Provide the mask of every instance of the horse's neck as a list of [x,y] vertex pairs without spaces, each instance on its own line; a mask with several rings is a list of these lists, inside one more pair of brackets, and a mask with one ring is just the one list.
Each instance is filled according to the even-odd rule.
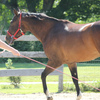
[[43,42],[45,38],[49,32],[50,28],[51,29],[53,22],[39,21],[35,22],[35,23],[30,20],[31,21],[27,21],[27,23],[26,27],[28,27],[28,29],[27,30],[31,32],[34,36],[37,36],[35,37],[39,39],[39,41]]

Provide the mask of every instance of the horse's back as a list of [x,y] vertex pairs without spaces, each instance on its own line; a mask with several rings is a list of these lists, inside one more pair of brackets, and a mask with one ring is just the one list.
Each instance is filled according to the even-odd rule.
[[[47,45],[48,43],[48,46],[46,46],[46,51],[51,58],[53,58],[50,56],[53,56],[50,54],[54,54],[53,55],[54,56],[58,58],[56,59],[61,58],[60,60],[63,60],[64,63],[77,62],[88,61],[96,58],[100,55],[99,54],[95,46],[94,42],[93,35],[92,36],[93,32],[92,28],[93,26],[94,28],[95,24],[92,26],[92,24],[84,25],[86,24],[72,24],[74,23],[70,24],[71,23],[64,24],[66,23],[62,24],[62,23],[60,24],[55,26],[55,28],[53,28],[46,42]],[[76,27],[78,28],[74,29],[76,25]],[[99,27],[98,29],[100,29]]]

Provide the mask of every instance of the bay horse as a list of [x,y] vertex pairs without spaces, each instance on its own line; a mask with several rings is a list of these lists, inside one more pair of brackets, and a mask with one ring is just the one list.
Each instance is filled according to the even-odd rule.
[[[14,42],[15,38],[16,39],[23,35],[28,31],[29,31],[35,35],[39,40],[42,44],[46,55],[48,57],[48,61],[47,65],[54,67],[52,68],[57,68],[61,66],[63,64],[67,64],[73,77],[78,78],[77,69],[77,62],[82,62],[91,60],[96,58],[100,56],[100,21],[86,24],[76,24],[67,20],[57,19],[46,15],[41,13],[29,13],[21,12],[14,10],[14,16],[12,20],[8,32],[7,30],[6,41],[11,44]],[[53,100],[53,99],[49,94],[49,93],[46,82],[46,76],[55,70],[50,68],[46,67],[44,71],[42,72],[41,76],[44,92],[46,94],[47,98],[47,100]],[[77,93],[77,100],[80,100],[82,96],[78,82],[78,80],[73,79],[73,81],[75,85]]]

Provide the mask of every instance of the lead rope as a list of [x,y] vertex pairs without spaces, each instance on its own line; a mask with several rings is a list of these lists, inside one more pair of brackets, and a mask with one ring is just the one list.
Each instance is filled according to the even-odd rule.
[[81,82],[82,83],[84,83],[84,84],[97,90],[100,91],[100,89],[97,88],[87,83],[86,84],[85,82],[78,79],[63,72],[50,66],[40,62],[36,60],[30,58],[23,55],[19,55],[22,57],[30,60],[40,64],[45,66],[49,68],[59,72],[66,75],[67,76],[71,77],[72,78]]
[[[66,75],[67,76],[68,76],[76,80],[82,82],[80,83],[84,83],[84,84],[97,90],[100,91],[100,89],[97,88],[89,84],[85,83],[85,82],[78,79],[74,77],[63,72],[50,66],[40,62],[36,60],[30,58],[23,55],[19,55],[22,57],[30,60],[40,64],[45,66],[49,68],[59,72]],[[5,52],[5,48],[1,53],[0,51],[0,54]]]

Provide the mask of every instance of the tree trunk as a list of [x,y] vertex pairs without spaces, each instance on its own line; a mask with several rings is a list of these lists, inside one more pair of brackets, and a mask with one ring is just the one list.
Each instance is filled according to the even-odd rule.
[[36,12],[36,6],[39,5],[40,0],[26,0],[27,6],[29,11],[32,12]]
[[50,8],[51,10],[54,3],[54,0],[43,0],[43,11],[45,11],[45,12],[50,10]]

